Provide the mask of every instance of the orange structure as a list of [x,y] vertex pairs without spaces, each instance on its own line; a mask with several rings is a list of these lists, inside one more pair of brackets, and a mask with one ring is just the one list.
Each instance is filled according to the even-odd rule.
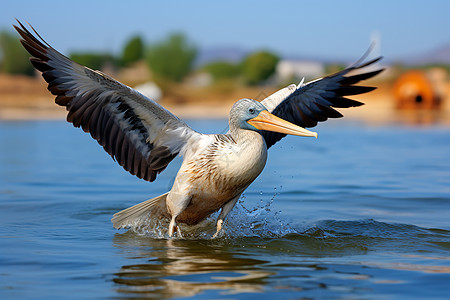
[[393,90],[396,102],[396,107],[399,109],[438,109],[441,103],[442,96],[439,92],[439,90],[431,75],[425,72],[417,70],[412,70],[401,75],[394,84]]

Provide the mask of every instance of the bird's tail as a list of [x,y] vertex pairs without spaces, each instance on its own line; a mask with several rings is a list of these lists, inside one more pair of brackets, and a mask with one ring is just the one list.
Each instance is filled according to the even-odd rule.
[[166,199],[168,192],[157,197],[150,199],[138,204],[116,213],[111,220],[113,224],[114,228],[118,229],[122,228],[126,228],[138,223],[143,218],[152,215],[156,217],[160,217],[168,215],[166,204]]

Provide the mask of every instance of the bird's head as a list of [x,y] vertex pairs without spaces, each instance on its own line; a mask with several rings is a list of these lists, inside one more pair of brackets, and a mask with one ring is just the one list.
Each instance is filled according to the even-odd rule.
[[257,131],[264,130],[300,136],[313,136],[317,138],[317,133],[305,129],[280,118],[268,112],[265,106],[261,103],[255,100],[249,99],[241,99],[234,104],[230,112],[230,128],[238,128],[248,130]]

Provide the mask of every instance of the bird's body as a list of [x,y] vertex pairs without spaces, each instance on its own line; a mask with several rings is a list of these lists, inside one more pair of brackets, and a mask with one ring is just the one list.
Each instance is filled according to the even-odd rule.
[[[196,224],[212,213],[222,208],[225,204],[239,196],[256,178],[264,168],[267,157],[267,149],[261,135],[255,132],[250,132],[243,137],[234,139],[230,134],[209,135],[205,138],[207,142],[200,146],[195,151],[187,153],[169,194],[174,193],[186,195],[190,198],[189,204],[186,208],[178,217],[179,222],[190,224]],[[169,211],[173,210],[169,204]]]
[[177,223],[195,225],[214,212],[221,210],[217,222],[217,234],[221,230],[224,219],[234,206],[242,193],[257,177],[263,171],[267,158],[267,149],[287,134],[303,136],[318,136],[302,127],[314,127],[319,121],[343,116],[331,107],[345,107],[358,106],[363,104],[343,97],[368,92],[374,88],[353,85],[358,82],[377,75],[381,70],[349,75],[351,71],[357,71],[377,61],[377,59],[364,64],[357,64],[333,75],[302,85],[291,85],[277,92],[260,102],[249,99],[241,99],[234,104],[230,112],[228,134],[202,134],[195,131],[159,104],[100,72],[82,66],[72,61],[32,34],[19,21],[20,27],[14,26],[23,39],[22,44],[33,55],[31,61],[49,84],[48,89],[56,96],[56,103],[66,107],[69,112],[66,119],[90,134],[126,170],[144,180],[153,181],[177,155],[183,156],[183,161],[169,192],[138,204],[115,214],[112,220],[115,228],[123,228],[151,218],[170,218],[169,236],[179,229]]

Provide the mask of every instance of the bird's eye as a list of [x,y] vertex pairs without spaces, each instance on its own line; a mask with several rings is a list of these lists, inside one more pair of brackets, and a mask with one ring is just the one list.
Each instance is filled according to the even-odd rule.
[[256,111],[252,108],[249,108],[249,112],[250,114],[254,114],[255,112]]

